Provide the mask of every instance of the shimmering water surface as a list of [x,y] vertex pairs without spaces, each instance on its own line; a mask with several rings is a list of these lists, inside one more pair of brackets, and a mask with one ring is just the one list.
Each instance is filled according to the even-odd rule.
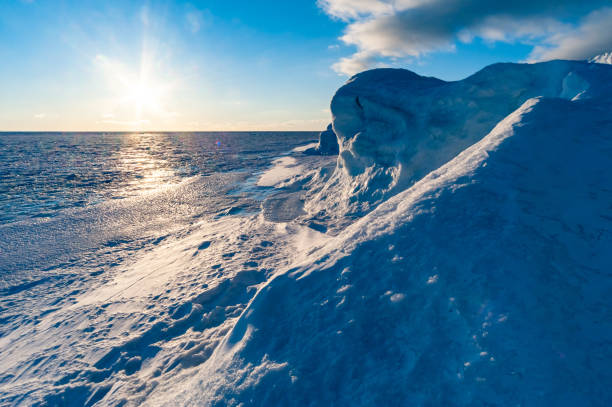
[[110,199],[118,199],[135,196],[144,192],[179,182],[186,177],[242,170],[252,172],[268,164],[270,159],[295,146],[315,139],[317,134],[308,132],[252,132],[248,133],[16,133],[0,133],[0,225],[30,218],[46,218],[55,216],[63,209],[88,206]]
[[104,134],[98,133],[44,134],[38,133],[0,134],[0,290],[11,290],[50,278],[54,274],[65,276],[68,269],[77,270],[78,274],[89,271],[98,262],[105,264],[116,263],[132,250],[137,251],[157,239],[207,217],[222,216],[226,214],[251,213],[259,210],[262,191],[249,187],[261,172],[268,168],[274,158],[316,138],[316,133],[259,132],[255,133],[196,133]]

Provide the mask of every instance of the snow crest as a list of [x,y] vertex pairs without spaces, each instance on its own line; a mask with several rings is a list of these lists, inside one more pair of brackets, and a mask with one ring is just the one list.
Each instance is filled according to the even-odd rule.
[[481,139],[501,120],[529,99],[535,97],[556,97],[569,100],[599,96],[610,90],[611,70],[607,67],[575,61],[552,61],[538,64],[494,64],[461,81],[446,82],[433,78],[423,77],[409,71],[400,69],[378,69],[357,74],[337,91],[331,103],[334,131],[338,137],[340,153],[336,172],[307,208],[312,212],[332,217],[339,213],[363,215],[391,196],[405,189],[433,170],[447,162],[463,150]]

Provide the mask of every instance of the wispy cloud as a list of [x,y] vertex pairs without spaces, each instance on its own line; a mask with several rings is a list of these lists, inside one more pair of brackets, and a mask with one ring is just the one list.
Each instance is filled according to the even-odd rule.
[[[361,69],[377,66],[382,59],[417,57],[433,52],[454,50],[457,42],[470,42],[476,37],[486,41],[523,42],[534,46],[534,56],[541,58],[561,56],[568,58],[586,58],[590,52],[597,52],[612,45],[611,21],[606,6],[610,4],[609,0],[520,0],[506,1],[472,0],[318,0],[319,5],[329,16],[348,22],[341,40],[346,44],[357,47],[357,51],[353,56],[345,58],[333,66],[338,71],[350,75]],[[575,20],[585,18],[577,27]]]

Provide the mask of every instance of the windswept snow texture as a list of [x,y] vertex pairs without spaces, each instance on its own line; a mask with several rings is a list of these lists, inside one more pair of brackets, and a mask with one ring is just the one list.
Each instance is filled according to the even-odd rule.
[[[612,64],[554,61],[540,64],[495,64],[459,82],[446,82],[402,70],[382,69],[357,74],[332,98],[333,132],[339,142],[339,156],[305,155],[307,137],[268,140],[265,152],[255,147],[224,156],[239,168],[186,178],[178,184],[113,203],[106,202],[35,223],[18,234],[21,223],[1,229],[0,247],[10,248],[0,263],[25,272],[27,280],[13,279],[0,293],[0,405],[125,406],[612,406],[612,142]],[[62,248],[51,241],[58,235],[70,256],[58,257]],[[10,249],[38,245],[32,256]]]
[[[366,187],[378,169],[397,168],[397,177],[417,180],[336,235],[304,245],[307,256],[265,282],[240,318],[193,380],[175,392],[172,403],[191,405],[390,405],[417,406],[612,406],[612,303],[612,176],[612,98],[609,92],[612,66],[558,61],[538,65],[496,64],[465,80],[450,85],[403,71],[377,70],[358,75],[333,98],[334,128],[342,141],[339,167]],[[167,402],[169,394],[157,394],[151,404]]]

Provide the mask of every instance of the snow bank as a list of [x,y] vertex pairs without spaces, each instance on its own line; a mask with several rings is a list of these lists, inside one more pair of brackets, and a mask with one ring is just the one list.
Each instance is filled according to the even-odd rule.
[[346,213],[363,215],[389,197],[405,189],[433,170],[441,166],[469,146],[480,140],[501,120],[532,97],[558,97],[569,100],[594,97],[610,91],[612,72],[608,66],[577,61],[552,61],[538,64],[494,64],[461,81],[449,82],[420,76],[410,71],[399,69],[377,69],[356,75],[337,91],[331,103],[334,130],[339,142],[340,152],[337,171],[326,186],[313,200],[309,208],[311,213],[326,212],[327,217]]
[[[188,405],[439,405],[460,406],[509,405],[604,406],[612,404],[610,360],[612,335],[609,294],[612,288],[612,215],[612,178],[608,176],[612,155],[612,126],[609,96],[589,98],[531,98],[497,124],[487,136],[385,203],[327,242],[311,248],[308,258],[264,284],[196,380],[179,390],[175,402]],[[500,102],[510,101],[474,85],[508,69],[531,72],[547,66],[553,71],[540,89],[562,94],[567,62],[531,66],[493,66],[460,85]],[[369,154],[354,148],[362,141],[345,130],[355,124],[347,114],[336,122],[346,155],[360,151],[364,160],[343,170],[359,172],[364,163],[392,166],[402,155]],[[457,128],[467,130],[486,125],[474,122],[467,128],[461,115],[452,115],[453,120],[439,125],[458,132],[448,138],[464,141]],[[475,96],[476,102],[490,107],[481,116],[489,119],[506,106],[491,106]],[[335,105],[348,102],[350,88],[337,93]],[[577,73],[589,83],[591,95],[598,84],[590,82],[584,70]],[[422,109],[420,120],[431,117],[432,107]],[[365,112],[369,108],[368,97],[359,98]],[[416,95],[434,82],[413,88]],[[516,94],[533,92],[518,88]]]

